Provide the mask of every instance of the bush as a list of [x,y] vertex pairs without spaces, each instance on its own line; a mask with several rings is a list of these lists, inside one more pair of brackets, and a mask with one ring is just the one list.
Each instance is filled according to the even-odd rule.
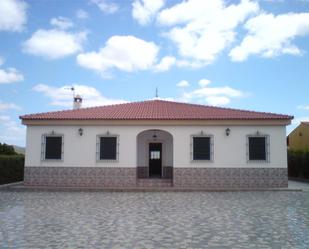
[[0,184],[4,184],[23,180],[24,172],[24,156],[22,155],[14,155],[10,156],[4,155],[0,155]]
[[288,173],[289,177],[295,177],[300,178],[309,179],[309,151],[307,150],[303,151],[299,150],[297,151],[289,150],[288,153]]

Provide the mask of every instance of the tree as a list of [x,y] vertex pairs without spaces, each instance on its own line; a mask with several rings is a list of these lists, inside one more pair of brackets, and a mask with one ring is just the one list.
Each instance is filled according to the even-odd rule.
[[1,144],[0,142],[0,155],[17,155],[17,153],[15,151],[13,146],[5,144],[6,143]]

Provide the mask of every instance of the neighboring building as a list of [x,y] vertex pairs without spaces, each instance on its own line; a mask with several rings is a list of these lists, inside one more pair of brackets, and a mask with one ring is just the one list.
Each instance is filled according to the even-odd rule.
[[108,188],[171,187],[183,189],[225,189],[287,187],[287,170],[286,125],[290,124],[292,116],[215,107],[158,100],[147,101],[63,111],[34,114],[21,116],[22,121],[27,127],[25,170],[24,184],[32,186],[81,187]]
[[287,140],[289,149],[296,150],[308,150],[309,152],[309,122],[301,122],[301,124],[299,125],[288,135]]

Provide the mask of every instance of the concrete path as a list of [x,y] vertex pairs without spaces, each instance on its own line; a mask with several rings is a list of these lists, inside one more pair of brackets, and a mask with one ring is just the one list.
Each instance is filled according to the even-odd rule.
[[302,189],[302,191],[304,191],[309,192],[309,182],[293,181],[289,180],[289,189]]

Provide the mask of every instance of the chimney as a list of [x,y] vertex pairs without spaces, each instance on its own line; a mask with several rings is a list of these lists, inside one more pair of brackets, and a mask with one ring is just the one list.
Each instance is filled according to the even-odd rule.
[[73,108],[74,110],[79,109],[81,108],[82,104],[82,99],[80,95],[75,95],[77,96],[74,96]]

